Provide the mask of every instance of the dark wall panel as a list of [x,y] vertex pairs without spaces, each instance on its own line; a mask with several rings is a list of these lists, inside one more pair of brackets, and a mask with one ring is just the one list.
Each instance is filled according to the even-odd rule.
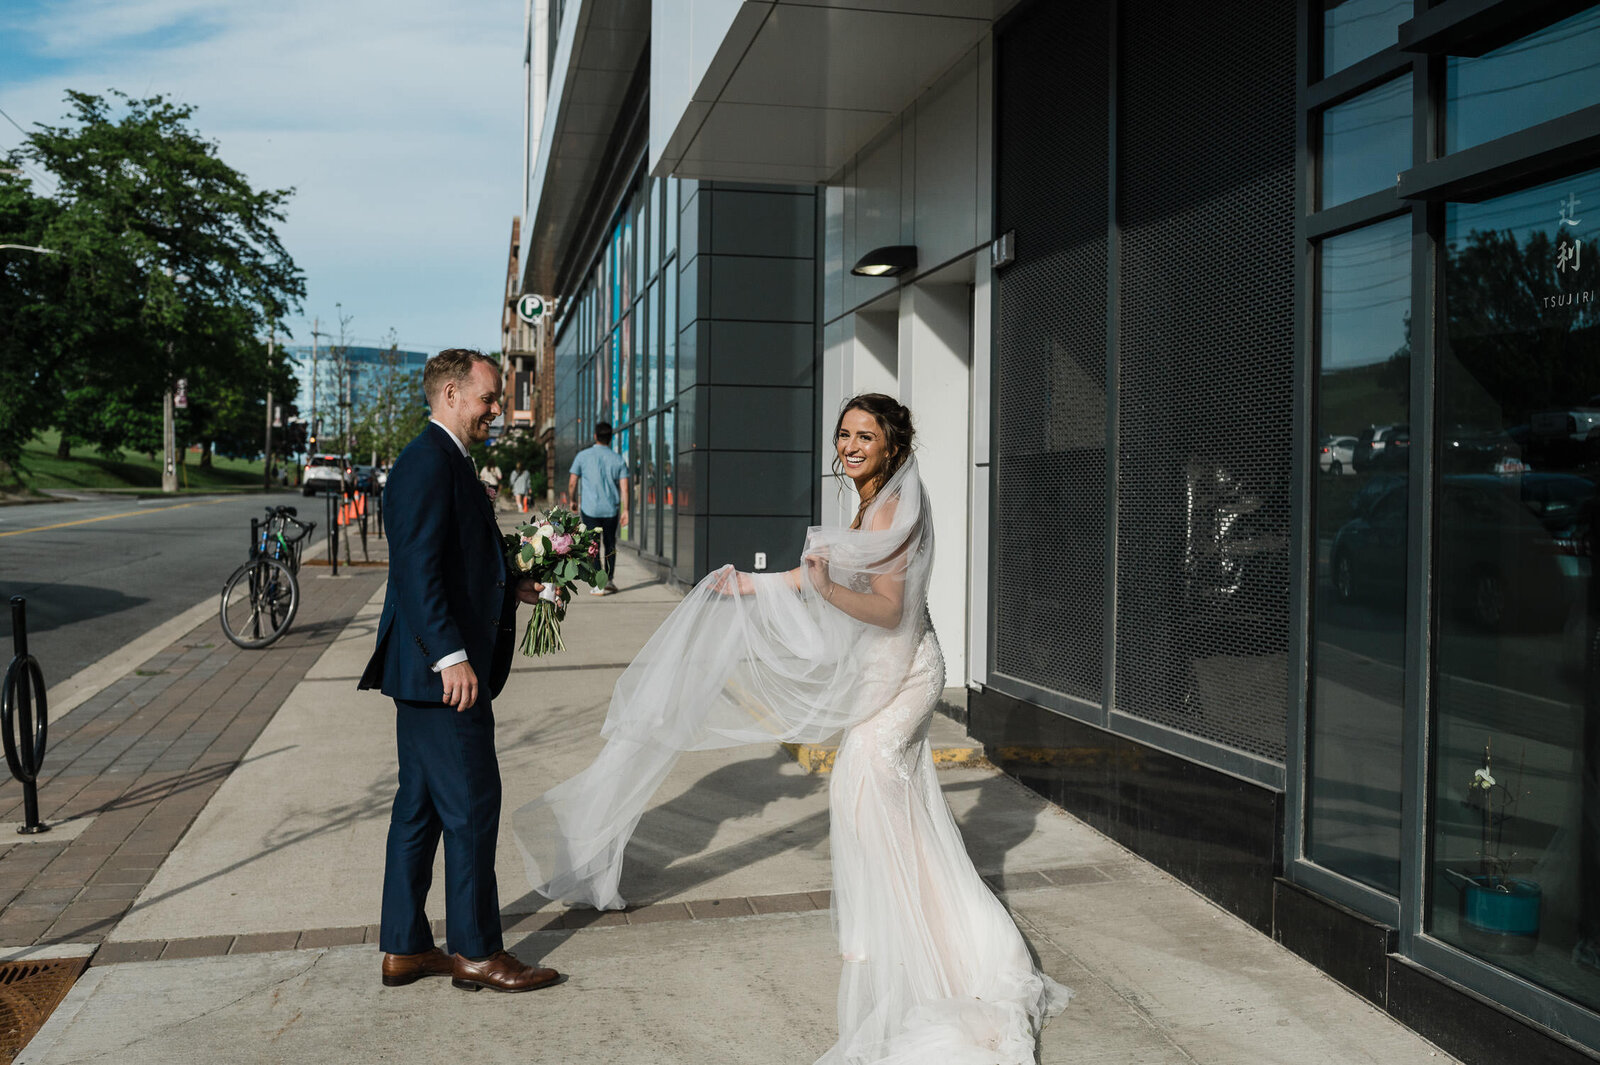
[[1282,761],[1286,742],[1286,663],[1295,229],[1296,13],[1292,3],[1246,0],[1200,5],[1160,0],[1131,0],[1121,5],[1118,150],[1120,258],[1118,313],[1117,710],[1264,757]]
[[1105,469],[1109,38],[1106,3],[1036,4],[1002,29],[996,43],[998,231],[1015,231],[1017,260],[997,276],[995,456],[996,496],[995,669],[1041,687],[1097,702],[1102,698],[1105,543]]

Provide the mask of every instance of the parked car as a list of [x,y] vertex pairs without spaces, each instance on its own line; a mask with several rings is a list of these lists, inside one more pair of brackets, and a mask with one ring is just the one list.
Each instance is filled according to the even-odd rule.
[[1353,452],[1352,464],[1358,472],[1378,469],[1403,470],[1407,468],[1410,441],[1408,424],[1371,425],[1361,433]]
[[[1523,627],[1548,629],[1561,627],[1591,573],[1590,527],[1596,487],[1590,479],[1561,473],[1529,473],[1517,478],[1483,473],[1444,475],[1437,498],[1439,539],[1436,554],[1442,607],[1491,632]],[[1335,535],[1330,560],[1330,580],[1341,602],[1372,598],[1399,606],[1406,573],[1407,479],[1394,477],[1377,494],[1367,497]]]
[[353,481],[356,491],[367,492],[375,490],[374,469],[371,465],[358,465],[353,468]]
[[1321,472],[1328,475],[1354,474],[1353,454],[1358,441],[1357,437],[1345,435],[1331,435],[1323,438],[1319,444],[1318,461]]
[[344,457],[336,454],[319,454],[311,456],[306,465],[302,479],[302,490],[304,497],[326,492],[342,492],[353,480]]

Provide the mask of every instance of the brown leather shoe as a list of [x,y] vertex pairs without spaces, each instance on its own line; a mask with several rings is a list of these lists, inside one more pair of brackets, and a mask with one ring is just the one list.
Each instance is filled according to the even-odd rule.
[[455,988],[474,992],[484,988],[505,992],[522,992],[544,987],[556,982],[561,975],[554,969],[528,966],[502,949],[483,961],[473,961],[459,954],[453,956],[452,984]]
[[382,960],[382,982],[384,986],[405,986],[425,976],[450,975],[454,969],[451,956],[436,946],[426,951],[412,954],[402,954],[384,953]]

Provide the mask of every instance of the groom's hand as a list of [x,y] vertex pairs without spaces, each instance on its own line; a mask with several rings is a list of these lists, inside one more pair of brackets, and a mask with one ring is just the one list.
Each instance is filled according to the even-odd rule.
[[440,674],[443,685],[443,702],[460,712],[468,709],[475,705],[478,694],[478,683],[475,672],[469,662],[463,661],[442,669]]
[[517,599],[523,604],[533,604],[538,601],[539,593],[544,589],[542,583],[535,581],[530,578],[523,578],[517,582],[515,592]]

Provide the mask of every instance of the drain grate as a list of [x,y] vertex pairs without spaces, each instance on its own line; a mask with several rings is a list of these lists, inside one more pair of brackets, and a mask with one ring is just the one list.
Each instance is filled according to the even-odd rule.
[[64,998],[90,959],[86,958],[35,960],[0,963],[0,1063],[10,1063],[33,1037]]

